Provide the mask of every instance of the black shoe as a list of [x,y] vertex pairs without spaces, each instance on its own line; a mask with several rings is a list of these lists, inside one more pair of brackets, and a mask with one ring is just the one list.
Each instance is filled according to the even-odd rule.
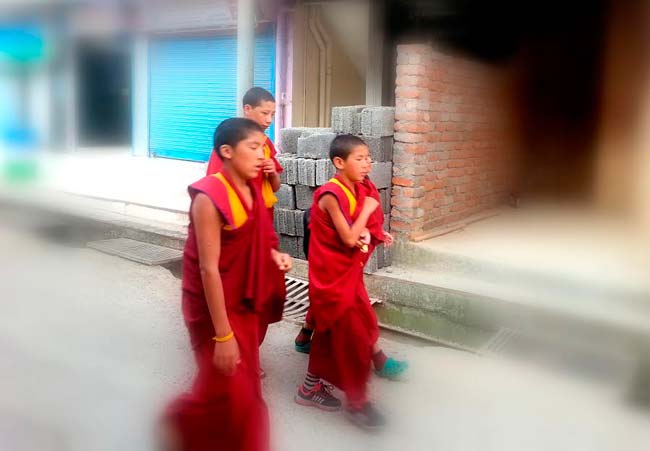
[[331,388],[326,386],[319,382],[309,391],[305,391],[303,386],[300,387],[294,398],[295,402],[301,405],[317,407],[322,410],[329,411],[335,411],[340,410],[341,402],[339,399],[332,395]]
[[361,408],[357,409],[346,408],[346,418],[356,425],[364,429],[371,430],[375,430],[381,428],[386,425],[386,420],[384,416],[378,412],[374,406],[368,402]]

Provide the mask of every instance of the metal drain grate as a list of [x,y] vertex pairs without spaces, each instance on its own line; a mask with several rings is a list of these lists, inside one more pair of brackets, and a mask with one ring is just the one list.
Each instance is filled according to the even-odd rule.
[[113,255],[147,265],[162,265],[181,260],[183,252],[178,250],[125,238],[112,239],[88,242],[87,247],[103,252],[110,255]]
[[[286,320],[301,324],[304,322],[310,302],[308,295],[308,288],[309,286],[307,281],[288,276],[285,276],[286,291],[287,291],[283,317]],[[381,300],[375,298],[371,298],[371,305],[381,303]]]
[[283,317],[285,319],[293,322],[302,324],[305,318],[309,307],[308,286],[308,282],[303,280],[287,276],[285,277],[286,293],[286,299]]
[[504,352],[506,348],[511,342],[516,335],[515,331],[508,328],[500,328],[497,333],[490,338],[479,350],[481,354],[496,354]]

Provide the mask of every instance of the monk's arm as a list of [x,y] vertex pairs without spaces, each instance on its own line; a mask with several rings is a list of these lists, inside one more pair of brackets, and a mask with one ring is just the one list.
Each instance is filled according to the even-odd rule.
[[268,176],[268,179],[274,192],[278,191],[281,185],[280,176],[277,172]]
[[225,300],[219,268],[219,261],[221,246],[220,240],[223,221],[212,202],[205,194],[197,194],[192,207],[192,215],[196,233],[199,257],[199,263],[206,299],[216,336],[221,337],[227,336],[232,330],[229,322],[225,305]]
[[350,226],[345,218],[335,197],[330,194],[325,194],[320,199],[318,203],[319,208],[329,214],[338,233],[344,244],[349,247],[356,247],[362,233],[366,228],[368,220],[373,212],[379,204],[376,200],[368,197],[365,201],[361,211],[358,217],[351,226]]

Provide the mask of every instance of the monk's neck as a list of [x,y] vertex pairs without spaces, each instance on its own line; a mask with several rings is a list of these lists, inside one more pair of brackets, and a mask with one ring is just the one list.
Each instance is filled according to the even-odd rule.
[[245,190],[248,186],[247,180],[242,177],[235,171],[227,165],[224,165],[223,170],[228,176],[236,187],[240,192]]
[[356,197],[355,183],[350,180],[347,176],[340,172],[337,173],[337,177]]

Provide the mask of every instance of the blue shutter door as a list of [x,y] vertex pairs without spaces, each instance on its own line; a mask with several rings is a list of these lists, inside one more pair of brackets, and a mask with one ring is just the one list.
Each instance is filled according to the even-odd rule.
[[[153,156],[199,161],[207,161],[211,152],[214,128],[223,120],[235,116],[240,99],[236,99],[236,36],[218,36],[205,38],[168,38],[151,41],[149,53],[149,149]],[[275,85],[275,38],[273,32],[256,37],[255,60],[255,85],[263,87],[273,93]]]

